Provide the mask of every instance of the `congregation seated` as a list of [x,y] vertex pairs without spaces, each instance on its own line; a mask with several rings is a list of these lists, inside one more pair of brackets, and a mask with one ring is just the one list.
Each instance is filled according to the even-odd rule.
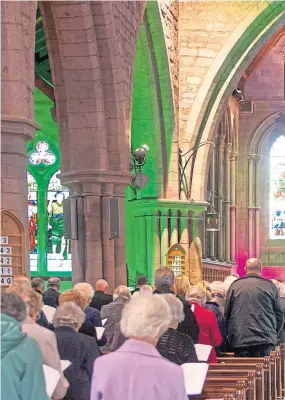
[[[97,340],[97,336],[95,326],[92,324],[86,321],[86,314],[85,312],[87,303],[86,302],[86,297],[83,296],[79,291],[74,289],[69,289],[71,290],[67,290],[60,294],[59,299],[59,303],[60,305],[66,302],[73,302],[84,312],[85,318],[79,329],[79,333],[81,333],[92,337],[96,339],[98,343],[99,346],[103,346],[106,344],[107,340],[105,333],[100,340]],[[102,322],[100,318],[100,324],[98,321],[98,326],[102,326]]]
[[89,306],[99,310],[100,312],[102,307],[102,306],[106,305],[112,302],[113,300],[113,296],[108,294],[108,282],[102,279],[100,279],[96,282],[95,286],[95,290],[94,295]]
[[[43,299],[44,287],[44,281],[42,278],[38,277],[31,279],[31,286],[33,290],[35,290]],[[37,321],[37,324],[46,328],[50,330],[53,330],[53,325],[50,323],[48,321],[42,309],[40,312],[40,315]]]
[[87,283],[76,283],[78,284],[74,285],[73,289],[79,291],[81,294],[85,299],[86,306],[84,310],[86,318],[85,317],[85,322],[86,322],[98,327],[102,326],[101,316],[100,311],[94,308],[89,306],[90,303],[94,295],[94,291],[91,285]]
[[129,290],[126,286],[120,285],[115,290],[113,296],[113,301],[107,305],[102,306],[101,313],[101,318],[107,320],[104,326],[107,339],[107,344],[100,349],[105,353],[110,351],[114,335],[115,327],[116,323],[118,323],[121,319],[122,311],[125,305],[129,302],[131,298],[131,294]]
[[182,302],[174,295],[170,294],[163,295],[163,297],[167,302],[169,306],[171,319],[170,324],[167,331],[159,338],[157,345],[157,349],[161,355],[170,361],[176,364],[181,365],[185,363],[198,362],[193,340],[187,335],[178,331],[178,324],[183,321],[184,317],[183,306]]
[[5,291],[8,293],[13,293],[21,297],[28,307],[27,306],[28,312],[27,318],[23,322],[21,326],[23,332],[27,334],[30,337],[37,341],[41,351],[44,364],[58,371],[61,375],[60,379],[53,395],[54,399],[62,399],[66,393],[67,389],[69,385],[63,374],[60,361],[55,334],[51,331],[41,326],[36,323],[39,317],[41,309],[43,305],[42,298],[40,294],[31,289],[24,289],[15,285],[13,285]]
[[129,339],[116,351],[96,359],[94,367],[90,400],[106,399],[127,400],[186,400],[182,368],[161,356],[155,347],[160,337],[168,328],[171,321],[170,308],[163,296],[155,295],[152,296],[137,296],[128,301],[122,311],[121,327],[123,335]]
[[81,308],[72,302],[65,302],[56,309],[53,319],[53,324],[55,328],[55,333],[57,341],[59,354],[62,360],[68,360],[72,363],[65,371],[65,376],[69,382],[70,385],[64,398],[66,400],[90,400],[90,388],[94,361],[100,356],[100,352],[96,342],[93,338],[78,332],[79,329],[85,319],[85,315]]
[[41,352],[38,344],[35,340],[28,336],[21,330],[21,326],[27,317],[27,307],[22,298],[14,293],[5,293],[1,292],[1,320],[0,324],[1,328],[1,399],[6,400],[48,400],[46,392],[44,375],[43,370],[43,362]]
[[[176,294],[173,290],[174,286],[174,274],[173,270],[169,267],[165,266],[160,266],[155,270],[154,274],[154,278],[156,290],[155,289],[154,294],[165,294],[169,293],[172,294]],[[182,298],[178,297],[183,303],[183,309],[185,317],[183,321],[178,325],[178,331],[185,333],[191,337],[195,344],[198,342],[199,334],[199,327],[196,320],[195,316],[191,309],[191,307],[187,301]]]
[[221,343],[222,339],[215,314],[211,311],[208,310],[203,307],[206,301],[206,292],[202,289],[200,285],[194,285],[189,288],[186,294],[186,299],[191,304],[191,308],[195,316],[200,329],[198,343],[212,346],[213,348],[211,352],[209,357],[208,362],[212,363],[216,363],[217,359],[215,349],[219,347]]
[[59,304],[58,297],[59,299],[60,282],[61,284],[60,279],[55,277],[52,277],[48,279],[47,285],[47,289],[43,294],[43,301],[45,305],[56,308]]

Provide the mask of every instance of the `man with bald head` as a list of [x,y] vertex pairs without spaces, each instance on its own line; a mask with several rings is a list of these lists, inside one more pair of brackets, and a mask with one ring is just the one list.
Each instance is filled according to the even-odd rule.
[[274,349],[277,344],[278,335],[283,326],[284,317],[277,288],[270,280],[264,279],[261,275],[262,266],[260,260],[253,258],[247,261],[245,266],[246,274],[245,276],[233,282],[228,290],[225,308],[225,317],[227,328],[227,339],[231,349],[237,357],[261,357],[269,355]]
[[101,279],[96,282],[94,287],[95,291],[94,296],[89,306],[97,309],[101,312],[101,307],[110,303],[113,301],[113,297],[111,295],[107,294],[108,290],[108,285],[107,281]]

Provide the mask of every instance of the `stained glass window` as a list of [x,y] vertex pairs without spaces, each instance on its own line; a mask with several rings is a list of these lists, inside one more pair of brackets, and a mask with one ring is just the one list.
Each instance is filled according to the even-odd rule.
[[27,173],[28,189],[28,208],[29,230],[29,239],[30,261],[30,267],[31,271],[37,271],[38,255],[38,237],[37,239],[38,233],[38,186],[33,176],[29,172]]
[[56,159],[55,155],[53,153],[49,151],[49,145],[46,141],[41,141],[36,144],[36,152],[32,153],[30,157],[30,162],[34,165],[38,165],[42,164],[47,165],[51,165],[55,163]]
[[285,136],[282,135],[276,140],[271,149],[270,156],[270,239],[285,239]]
[[52,177],[49,182],[47,195],[48,227],[47,261],[47,271],[71,271],[71,245],[70,240],[67,240],[64,235],[64,201],[69,195],[68,189],[62,185],[60,179],[59,180],[60,171],[57,171]]

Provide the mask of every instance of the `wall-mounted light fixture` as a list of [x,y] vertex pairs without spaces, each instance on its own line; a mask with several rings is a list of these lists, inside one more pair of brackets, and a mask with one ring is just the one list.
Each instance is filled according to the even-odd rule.
[[131,186],[135,193],[136,195],[136,190],[140,189],[146,186],[149,180],[148,176],[142,173],[141,168],[145,165],[147,158],[147,154],[149,150],[149,149],[148,145],[144,144],[138,148],[133,152],[131,153],[131,157],[130,170],[134,170],[135,174],[133,177]]

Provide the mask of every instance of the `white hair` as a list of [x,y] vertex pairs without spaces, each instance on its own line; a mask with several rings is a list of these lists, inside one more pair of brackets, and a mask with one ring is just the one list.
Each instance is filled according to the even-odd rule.
[[279,290],[280,296],[281,298],[285,298],[285,283],[284,285],[283,283],[279,285]]
[[214,294],[219,294],[223,296],[225,296],[225,293],[226,291],[224,282],[220,281],[213,281],[210,285],[211,293]]
[[85,319],[85,314],[81,309],[81,308],[71,301],[67,301],[60,305],[59,305],[54,314],[53,319],[53,323],[54,327],[65,326],[69,326],[75,328],[75,329],[81,326]]
[[172,294],[162,294],[162,295],[168,304],[170,308],[171,316],[171,321],[170,325],[178,324],[184,320],[185,316],[183,308],[183,304],[182,301]]
[[131,299],[131,301],[123,308],[122,317],[120,325],[123,335],[128,338],[133,337],[139,339],[147,339],[152,340],[163,334],[168,328],[171,322],[171,314],[169,305],[163,296],[156,294],[152,296],[139,296]]
[[224,280],[225,290],[225,294],[227,294],[227,292],[229,289],[232,283],[236,281],[238,279],[237,277],[233,275],[231,275],[227,276]]
[[90,284],[88,283],[82,282],[84,283],[78,283],[74,285],[73,289],[81,293],[84,297],[86,301],[87,302],[93,298],[94,294],[94,290]]
[[131,294],[128,288],[129,287],[127,287],[123,285],[119,285],[115,290],[113,294],[113,300],[120,299],[124,301],[129,301],[131,298]]
[[187,291],[186,295],[186,299],[189,301],[195,301],[200,304],[202,305],[206,303],[206,291],[202,289],[200,285],[198,284],[190,287]]
[[145,295],[148,296],[153,294],[153,290],[151,286],[149,285],[144,285],[140,287],[140,290],[134,292],[132,296],[132,297],[136,297],[141,295]]

